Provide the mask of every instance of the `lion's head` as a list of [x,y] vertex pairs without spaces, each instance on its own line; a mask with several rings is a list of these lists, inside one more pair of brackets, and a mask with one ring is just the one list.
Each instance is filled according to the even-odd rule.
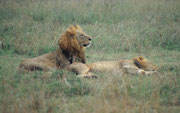
[[68,28],[67,29],[65,33],[61,36],[58,42],[58,43],[60,47],[61,48],[68,51],[80,51],[84,49],[86,47],[90,46],[91,42],[91,40],[92,38],[85,33],[80,26],[77,25],[73,25]]
[[153,64],[147,61],[148,60],[141,56],[138,57],[133,59],[135,65],[140,68],[145,70],[146,71],[157,71],[158,70],[157,66],[156,66]]

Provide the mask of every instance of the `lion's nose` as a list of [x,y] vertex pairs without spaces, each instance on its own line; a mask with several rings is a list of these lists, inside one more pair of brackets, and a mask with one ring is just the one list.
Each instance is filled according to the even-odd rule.
[[89,42],[90,41],[93,39],[89,38]]

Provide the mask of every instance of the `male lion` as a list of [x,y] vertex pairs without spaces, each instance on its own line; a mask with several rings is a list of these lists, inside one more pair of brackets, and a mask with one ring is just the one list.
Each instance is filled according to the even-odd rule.
[[70,70],[78,74],[78,76],[83,77],[95,77],[95,78],[97,77],[90,72],[94,71],[98,71],[103,72],[109,71],[107,72],[119,71],[124,73],[135,74],[149,75],[152,74],[157,73],[158,67],[154,65],[146,60],[144,57],[140,56],[133,59],[128,60],[110,61],[102,61],[89,64],[84,64],[75,62],[69,66],[69,70]]
[[85,63],[86,62],[85,57],[85,48],[91,44],[91,37],[86,34],[81,28],[81,27],[77,25],[73,25],[68,28],[67,28],[66,32],[62,34],[58,41],[59,47],[56,51],[39,56],[34,58],[26,59],[22,62],[20,63],[19,70],[22,71],[31,71],[38,70],[49,71],[55,69],[63,69],[67,67],[75,61],[79,61],[83,63]]

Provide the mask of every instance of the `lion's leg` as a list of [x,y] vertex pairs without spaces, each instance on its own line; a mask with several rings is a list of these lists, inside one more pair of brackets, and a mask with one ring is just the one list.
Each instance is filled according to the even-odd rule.
[[81,62],[85,64],[86,62],[86,60],[84,52],[82,52],[78,54],[78,56]]
[[32,60],[28,59],[29,60],[26,60],[22,62],[21,63],[19,67],[19,71],[21,72],[25,72],[38,70],[49,71],[53,69],[54,68],[52,68],[46,64],[45,63]]
[[128,65],[127,66],[123,66],[123,68],[125,71],[126,72],[132,74],[136,74],[145,75],[145,71],[144,70],[134,66]]
[[69,66],[69,70],[75,72],[76,73],[78,77],[92,78],[97,78],[95,75],[89,72],[90,68],[85,64],[81,63],[75,63],[77,62],[74,63]]
[[145,71],[145,75],[157,75],[160,74],[156,71]]
[[146,71],[137,67],[129,65],[125,66],[122,68],[125,69],[126,72],[132,74],[145,75],[151,75],[158,74],[158,72],[156,71]]

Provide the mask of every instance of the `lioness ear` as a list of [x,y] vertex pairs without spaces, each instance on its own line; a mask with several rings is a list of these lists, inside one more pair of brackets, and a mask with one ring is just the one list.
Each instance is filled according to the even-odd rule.
[[133,61],[135,65],[139,68],[143,69],[148,66],[146,64],[147,61],[144,57],[140,56],[135,58],[134,57]]
[[141,61],[144,60],[144,57],[140,56],[138,57],[140,61],[141,59]]

